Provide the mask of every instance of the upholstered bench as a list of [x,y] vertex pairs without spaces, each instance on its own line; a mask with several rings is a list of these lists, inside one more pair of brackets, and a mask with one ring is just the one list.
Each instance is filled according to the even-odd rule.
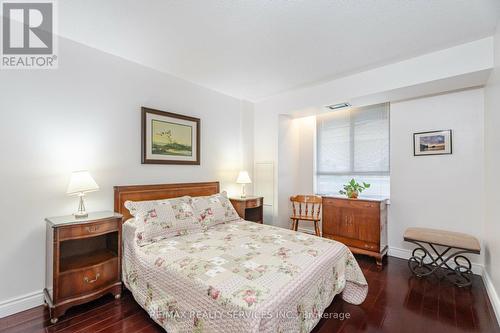
[[[480,254],[480,244],[477,238],[467,234],[427,228],[408,228],[404,234],[404,240],[417,245],[408,261],[408,265],[413,274],[419,277],[424,277],[432,274],[436,272],[441,268],[446,268],[450,270],[443,275],[456,285],[460,287],[469,286],[472,282],[471,276],[472,272],[471,267],[471,263],[468,258],[463,255],[467,253],[472,254]],[[449,264],[452,259],[456,267],[451,267]],[[424,245],[425,243],[434,253],[433,255]]]

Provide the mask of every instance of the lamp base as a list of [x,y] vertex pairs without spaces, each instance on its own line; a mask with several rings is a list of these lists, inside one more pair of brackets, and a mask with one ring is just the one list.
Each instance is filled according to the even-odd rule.
[[79,196],[79,204],[78,211],[72,215],[76,216],[74,217],[77,218],[83,218],[88,217],[88,213],[86,211],[84,201],[84,193],[80,193]]
[[245,185],[243,182],[242,187],[241,198],[246,198]]

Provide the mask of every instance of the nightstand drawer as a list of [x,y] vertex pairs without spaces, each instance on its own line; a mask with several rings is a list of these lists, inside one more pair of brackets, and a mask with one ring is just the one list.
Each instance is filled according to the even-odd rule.
[[118,231],[118,224],[116,219],[111,219],[93,223],[82,224],[70,226],[66,226],[59,229],[59,240],[80,238],[98,235],[109,232]]
[[257,198],[255,199],[251,199],[246,201],[246,208],[253,208],[261,206],[262,204],[261,198]]
[[231,202],[238,214],[241,218],[248,221],[252,221],[260,223],[263,223],[263,197],[247,197],[243,198],[239,197],[235,197],[233,198],[229,198]]
[[64,273],[59,276],[58,287],[58,298],[63,299],[85,294],[89,292],[95,291],[114,282],[119,281],[118,262],[118,257],[109,260],[101,264],[96,265],[90,268],[84,268],[77,270],[69,271]]

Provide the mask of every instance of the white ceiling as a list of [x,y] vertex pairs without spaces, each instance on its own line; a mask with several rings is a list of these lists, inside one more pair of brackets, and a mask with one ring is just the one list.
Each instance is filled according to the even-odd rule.
[[500,0],[193,0],[59,0],[59,30],[61,35],[88,45],[235,97],[257,101],[286,90],[316,83],[344,75],[492,35],[500,16]]

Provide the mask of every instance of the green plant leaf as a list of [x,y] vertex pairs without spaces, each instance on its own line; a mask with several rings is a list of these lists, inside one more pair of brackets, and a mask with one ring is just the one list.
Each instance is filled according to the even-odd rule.
[[362,182],[362,185],[357,182],[353,177],[347,184],[343,185],[343,190],[338,191],[341,194],[346,195],[350,198],[355,193],[359,194],[368,188],[370,188],[371,185],[365,182]]

